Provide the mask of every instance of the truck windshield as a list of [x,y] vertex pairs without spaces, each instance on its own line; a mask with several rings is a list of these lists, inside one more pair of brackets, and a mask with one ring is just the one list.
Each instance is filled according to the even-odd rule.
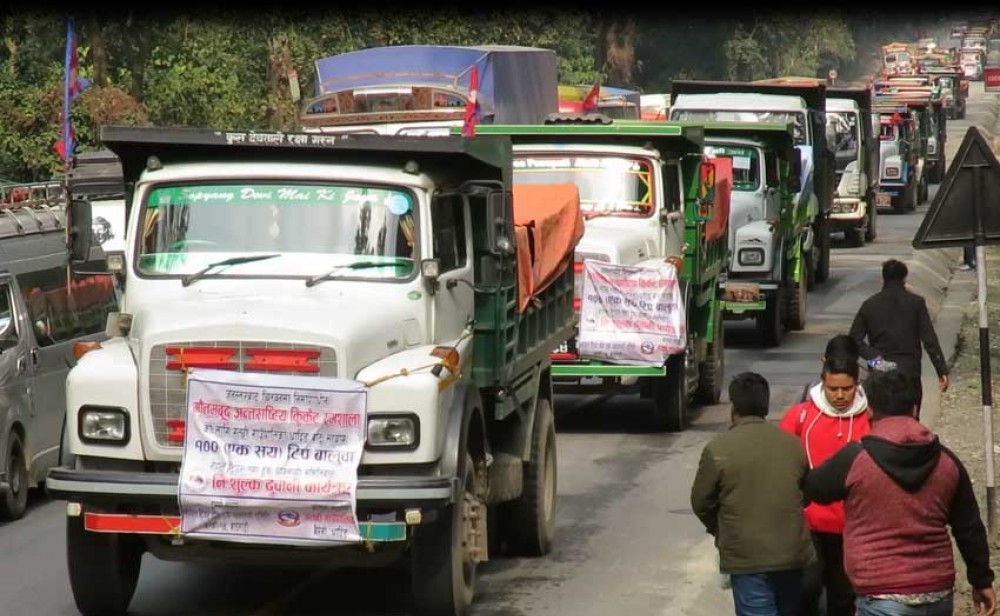
[[759,154],[756,148],[731,145],[709,145],[704,148],[705,153],[709,158],[726,157],[732,160],[733,189],[738,191],[754,192],[760,188]]
[[209,276],[244,277],[276,276],[313,277],[335,268],[358,262],[386,261],[387,267],[351,269],[349,278],[382,279],[406,279],[414,274],[415,203],[412,194],[403,188],[336,184],[233,182],[157,186],[148,192],[144,204],[138,241],[137,272],[147,276],[175,276],[192,274],[213,263],[239,256],[270,255],[274,258],[242,261],[234,266],[214,270]]
[[857,155],[858,145],[857,123],[858,119],[856,113],[846,112],[827,112],[827,121],[828,127],[832,128],[832,133],[835,139],[832,144],[835,152],[838,154],[838,158]]
[[605,216],[634,217],[649,217],[654,211],[653,171],[650,162],[646,159],[621,156],[517,156],[514,161],[514,183],[522,184],[574,183],[579,188],[581,209],[586,217]]
[[807,145],[807,136],[805,130],[805,117],[803,113],[799,112],[748,110],[697,110],[677,109],[672,112],[671,120],[676,121],[692,121],[753,122],[793,124],[794,145]]

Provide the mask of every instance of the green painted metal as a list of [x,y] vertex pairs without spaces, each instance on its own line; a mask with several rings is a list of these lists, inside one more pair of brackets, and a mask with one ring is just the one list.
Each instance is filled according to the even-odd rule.
[[596,361],[588,364],[553,364],[551,368],[551,374],[555,377],[561,376],[576,377],[603,376],[662,376],[666,374],[665,367],[633,366],[602,364]]

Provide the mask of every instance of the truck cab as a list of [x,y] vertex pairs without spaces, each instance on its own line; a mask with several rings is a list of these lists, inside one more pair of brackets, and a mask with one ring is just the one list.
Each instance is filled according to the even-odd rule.
[[877,237],[877,209],[874,204],[874,197],[877,190],[878,164],[878,148],[871,124],[867,119],[871,113],[871,93],[866,89],[828,90],[827,111],[828,141],[834,145],[836,164],[836,178],[833,210],[831,214],[831,230],[843,231],[849,244],[860,247]]
[[879,121],[880,159],[879,192],[876,204],[880,207],[890,207],[897,213],[903,213],[914,210],[920,196],[923,175],[925,141],[921,138],[919,125],[920,119],[917,111],[904,105],[886,104],[877,100],[874,109]]
[[705,125],[706,135],[705,153],[711,161],[726,157],[732,161],[733,181],[729,222],[730,252],[725,279],[720,285],[724,295],[724,319],[729,320],[753,319],[763,343],[768,346],[779,346],[786,332],[805,329],[807,317],[807,286],[803,247],[810,230],[807,212],[792,198],[799,186],[801,160],[794,144],[794,127],[775,123],[711,122]]
[[810,289],[828,279],[830,268],[830,238],[829,219],[832,208],[834,172],[834,158],[827,142],[825,128],[826,88],[821,80],[777,80],[750,83],[676,80],[672,85],[671,121],[698,122],[771,122],[794,125],[794,142],[801,158],[800,186],[795,195],[796,207],[806,210],[811,230],[805,241],[807,284]]

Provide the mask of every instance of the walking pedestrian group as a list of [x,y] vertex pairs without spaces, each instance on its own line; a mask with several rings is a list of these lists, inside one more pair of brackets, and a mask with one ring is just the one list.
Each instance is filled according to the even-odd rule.
[[[716,543],[721,573],[729,577],[737,616],[951,616],[954,611],[955,567],[952,540],[963,558],[977,616],[994,616],[996,602],[987,536],[967,470],[959,458],[919,421],[921,342],[928,351],[944,391],[948,386],[948,370],[921,297],[905,289],[906,268],[892,259],[883,265],[884,289],[863,304],[848,335],[836,335],[829,342],[821,362],[820,379],[807,387],[800,402],[787,409],[776,424],[767,420],[771,395],[766,378],[750,371],[736,375],[730,383],[731,427],[704,446],[690,493],[692,509]],[[872,368],[862,383],[862,360],[879,358],[889,365],[866,362]]]

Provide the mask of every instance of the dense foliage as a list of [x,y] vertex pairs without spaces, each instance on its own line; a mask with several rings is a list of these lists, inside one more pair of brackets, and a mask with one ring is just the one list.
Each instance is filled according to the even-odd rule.
[[[94,82],[73,105],[72,115],[81,151],[95,146],[98,126],[109,123],[250,128],[294,129],[297,106],[290,95],[289,74],[294,70],[304,99],[313,94],[313,61],[320,57],[372,46],[407,44],[506,44],[545,47],[558,52],[561,84],[588,84],[594,82],[664,93],[673,78],[750,79],[781,75],[821,75],[835,65],[848,80],[868,73],[878,44],[898,35],[912,38],[913,24],[901,23],[896,15],[762,14],[727,20],[693,15],[602,13],[580,9],[541,10],[460,12],[456,9],[368,12],[216,11],[168,15],[107,14],[82,12],[75,14],[82,75]],[[0,180],[27,181],[47,178],[62,167],[53,147],[59,137],[67,14],[20,12],[0,18]]]

